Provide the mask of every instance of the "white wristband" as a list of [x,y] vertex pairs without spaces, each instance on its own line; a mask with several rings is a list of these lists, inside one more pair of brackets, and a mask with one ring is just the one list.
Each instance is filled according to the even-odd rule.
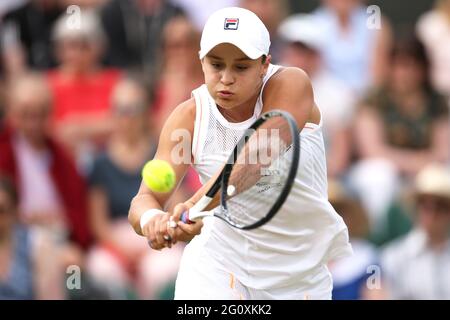
[[140,222],[141,230],[143,230],[145,225],[147,224],[152,217],[158,214],[164,214],[166,213],[161,210],[153,208],[146,211],[142,214],[140,218]]

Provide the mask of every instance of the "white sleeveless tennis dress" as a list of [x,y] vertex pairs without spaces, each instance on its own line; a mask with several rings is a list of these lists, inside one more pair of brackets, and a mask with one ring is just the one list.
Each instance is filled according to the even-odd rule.
[[[329,260],[345,256],[352,252],[348,237],[348,231],[346,225],[327,200],[327,172],[321,120],[319,125],[307,123],[300,133],[301,147],[299,169],[289,196],[279,211],[271,221],[257,229],[246,231],[233,228],[220,219],[213,217],[204,218],[204,226],[200,235],[196,236],[186,247],[181,262],[176,284],[175,299],[331,299],[332,280],[326,264]],[[262,95],[265,84],[281,66],[270,65],[263,84],[252,118],[240,123],[230,123],[220,113],[205,84],[193,91],[196,104],[196,115],[192,148],[195,168],[200,176],[202,183],[208,181],[221,167],[246,129],[260,116],[263,104]]]

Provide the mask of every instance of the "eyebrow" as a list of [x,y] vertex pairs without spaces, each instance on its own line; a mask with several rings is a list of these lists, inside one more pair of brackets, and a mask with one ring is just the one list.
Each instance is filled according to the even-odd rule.
[[[217,60],[224,60],[223,58],[213,55],[209,55],[208,53],[207,57]],[[249,59],[251,58],[244,56],[246,57],[239,58],[234,60],[237,61],[249,61],[253,59]]]

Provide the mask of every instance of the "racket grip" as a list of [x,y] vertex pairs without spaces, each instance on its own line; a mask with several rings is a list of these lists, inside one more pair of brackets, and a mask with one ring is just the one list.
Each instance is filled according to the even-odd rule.
[[189,219],[189,213],[188,211],[184,211],[181,216],[181,221],[186,224],[193,224],[194,222]]

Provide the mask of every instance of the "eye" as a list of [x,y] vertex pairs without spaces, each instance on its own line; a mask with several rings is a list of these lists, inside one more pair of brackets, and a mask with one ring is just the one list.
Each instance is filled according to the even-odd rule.
[[222,65],[219,63],[215,62],[211,62],[211,66],[215,69],[220,69]]
[[239,71],[243,71],[248,69],[248,66],[244,65],[237,65],[236,67]]

